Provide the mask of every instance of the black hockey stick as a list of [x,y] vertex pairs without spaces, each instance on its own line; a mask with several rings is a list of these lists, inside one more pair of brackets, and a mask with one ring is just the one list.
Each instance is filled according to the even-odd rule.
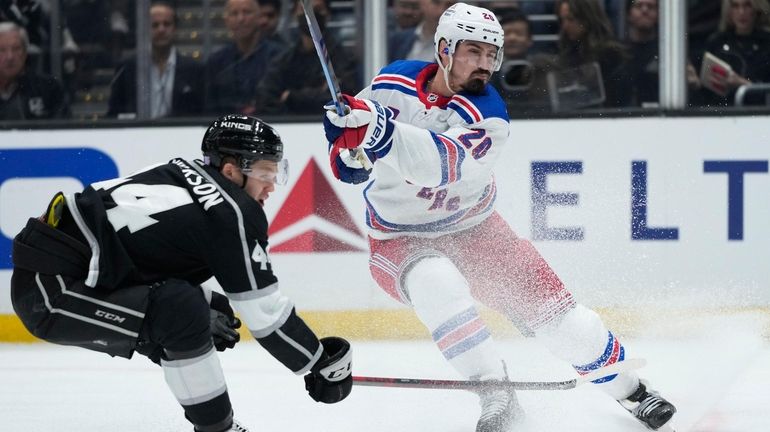
[[[339,116],[344,116],[346,113],[344,102],[339,82],[334,71],[328,51],[322,34],[313,10],[312,0],[302,0],[302,5],[313,43],[321,64],[322,70],[332,97],[336,111]],[[371,164],[361,150],[350,150],[353,157],[366,169],[371,169]]]
[[611,375],[644,367],[647,362],[643,359],[629,359],[606,366],[574,379],[562,381],[509,381],[487,380],[483,381],[422,379],[353,376],[353,384],[361,386],[391,387],[433,389],[462,390],[475,390],[495,388],[518,390],[565,390],[574,388],[582,384]]

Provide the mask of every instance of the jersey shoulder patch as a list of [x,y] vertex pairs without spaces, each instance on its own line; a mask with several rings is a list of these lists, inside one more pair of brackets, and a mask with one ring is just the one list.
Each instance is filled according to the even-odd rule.
[[473,124],[478,123],[486,119],[498,118],[508,122],[510,118],[507,111],[507,106],[497,91],[493,86],[488,84],[482,94],[476,95],[465,92],[455,94],[447,106],[447,108],[455,111],[463,120],[469,124]]
[[417,76],[430,62],[415,60],[398,60],[382,68],[379,74],[393,74],[405,76],[414,80]]
[[393,90],[413,96],[417,96],[416,82],[415,81],[418,74],[430,63],[428,62],[413,60],[399,60],[384,67],[376,77],[372,81],[371,90]]

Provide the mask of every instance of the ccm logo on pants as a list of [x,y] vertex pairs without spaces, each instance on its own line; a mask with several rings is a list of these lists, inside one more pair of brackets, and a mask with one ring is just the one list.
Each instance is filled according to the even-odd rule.
[[107,312],[97,309],[95,315],[98,317],[117,322],[122,323],[125,321],[125,318],[112,313]]

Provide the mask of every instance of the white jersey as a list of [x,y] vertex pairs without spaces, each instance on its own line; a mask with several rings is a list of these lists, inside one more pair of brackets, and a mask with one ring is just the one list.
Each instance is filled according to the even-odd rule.
[[419,61],[398,61],[385,67],[369,86],[359,93],[358,98],[374,100],[394,111],[395,119],[388,127],[388,133],[392,133],[392,144],[386,154],[378,159],[374,165],[374,178],[364,190],[367,223],[372,238],[385,239],[408,235],[412,236],[433,237],[470,228],[492,215],[496,196],[493,168],[507,141],[509,133],[509,119],[504,102],[492,86],[487,85],[482,95],[472,95],[461,91],[450,98],[426,93],[426,82],[434,77],[438,68],[438,64]]

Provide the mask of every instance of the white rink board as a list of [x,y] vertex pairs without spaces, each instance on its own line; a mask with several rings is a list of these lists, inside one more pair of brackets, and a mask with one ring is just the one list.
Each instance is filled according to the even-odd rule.
[[[689,306],[747,305],[758,306],[770,304],[770,268],[766,263],[770,244],[770,175],[766,168],[770,155],[770,117],[744,117],[736,118],[676,118],[512,121],[510,145],[497,165],[498,209],[522,237],[534,238],[532,205],[534,188],[532,170],[533,163],[578,163],[582,173],[551,174],[545,183],[548,193],[576,193],[577,205],[551,206],[534,218],[536,224],[582,229],[582,240],[532,240],[581,302],[594,306],[631,306],[660,299]],[[40,215],[55,191],[75,192],[83,187],[76,176],[88,171],[79,154],[88,154],[105,173],[112,167],[122,177],[145,166],[177,157],[196,158],[204,129],[196,127],[173,128],[33,131],[0,131],[0,234],[11,239],[32,215]],[[304,310],[341,310],[398,307],[396,303],[380,292],[369,278],[366,253],[274,253],[271,257],[283,289]],[[291,182],[274,193],[265,209],[271,221],[291,191],[301,171],[313,157],[361,231],[365,232],[361,187],[333,182],[327,164],[321,124],[278,124],[292,168]],[[678,240],[631,240],[632,162],[646,162],[647,177],[646,228],[678,229]],[[728,240],[728,178],[733,178],[743,192],[742,239]],[[335,230],[313,218],[279,233],[284,241],[310,227],[334,235]],[[9,295],[10,270],[0,267],[0,314],[12,312]],[[704,161],[732,163],[733,169],[757,171],[729,177],[725,172],[704,173]],[[357,246],[366,245],[364,238],[340,238]],[[735,165],[736,161],[749,161],[749,165]],[[734,212],[738,196],[733,194]],[[83,153],[73,149],[91,149]]]

